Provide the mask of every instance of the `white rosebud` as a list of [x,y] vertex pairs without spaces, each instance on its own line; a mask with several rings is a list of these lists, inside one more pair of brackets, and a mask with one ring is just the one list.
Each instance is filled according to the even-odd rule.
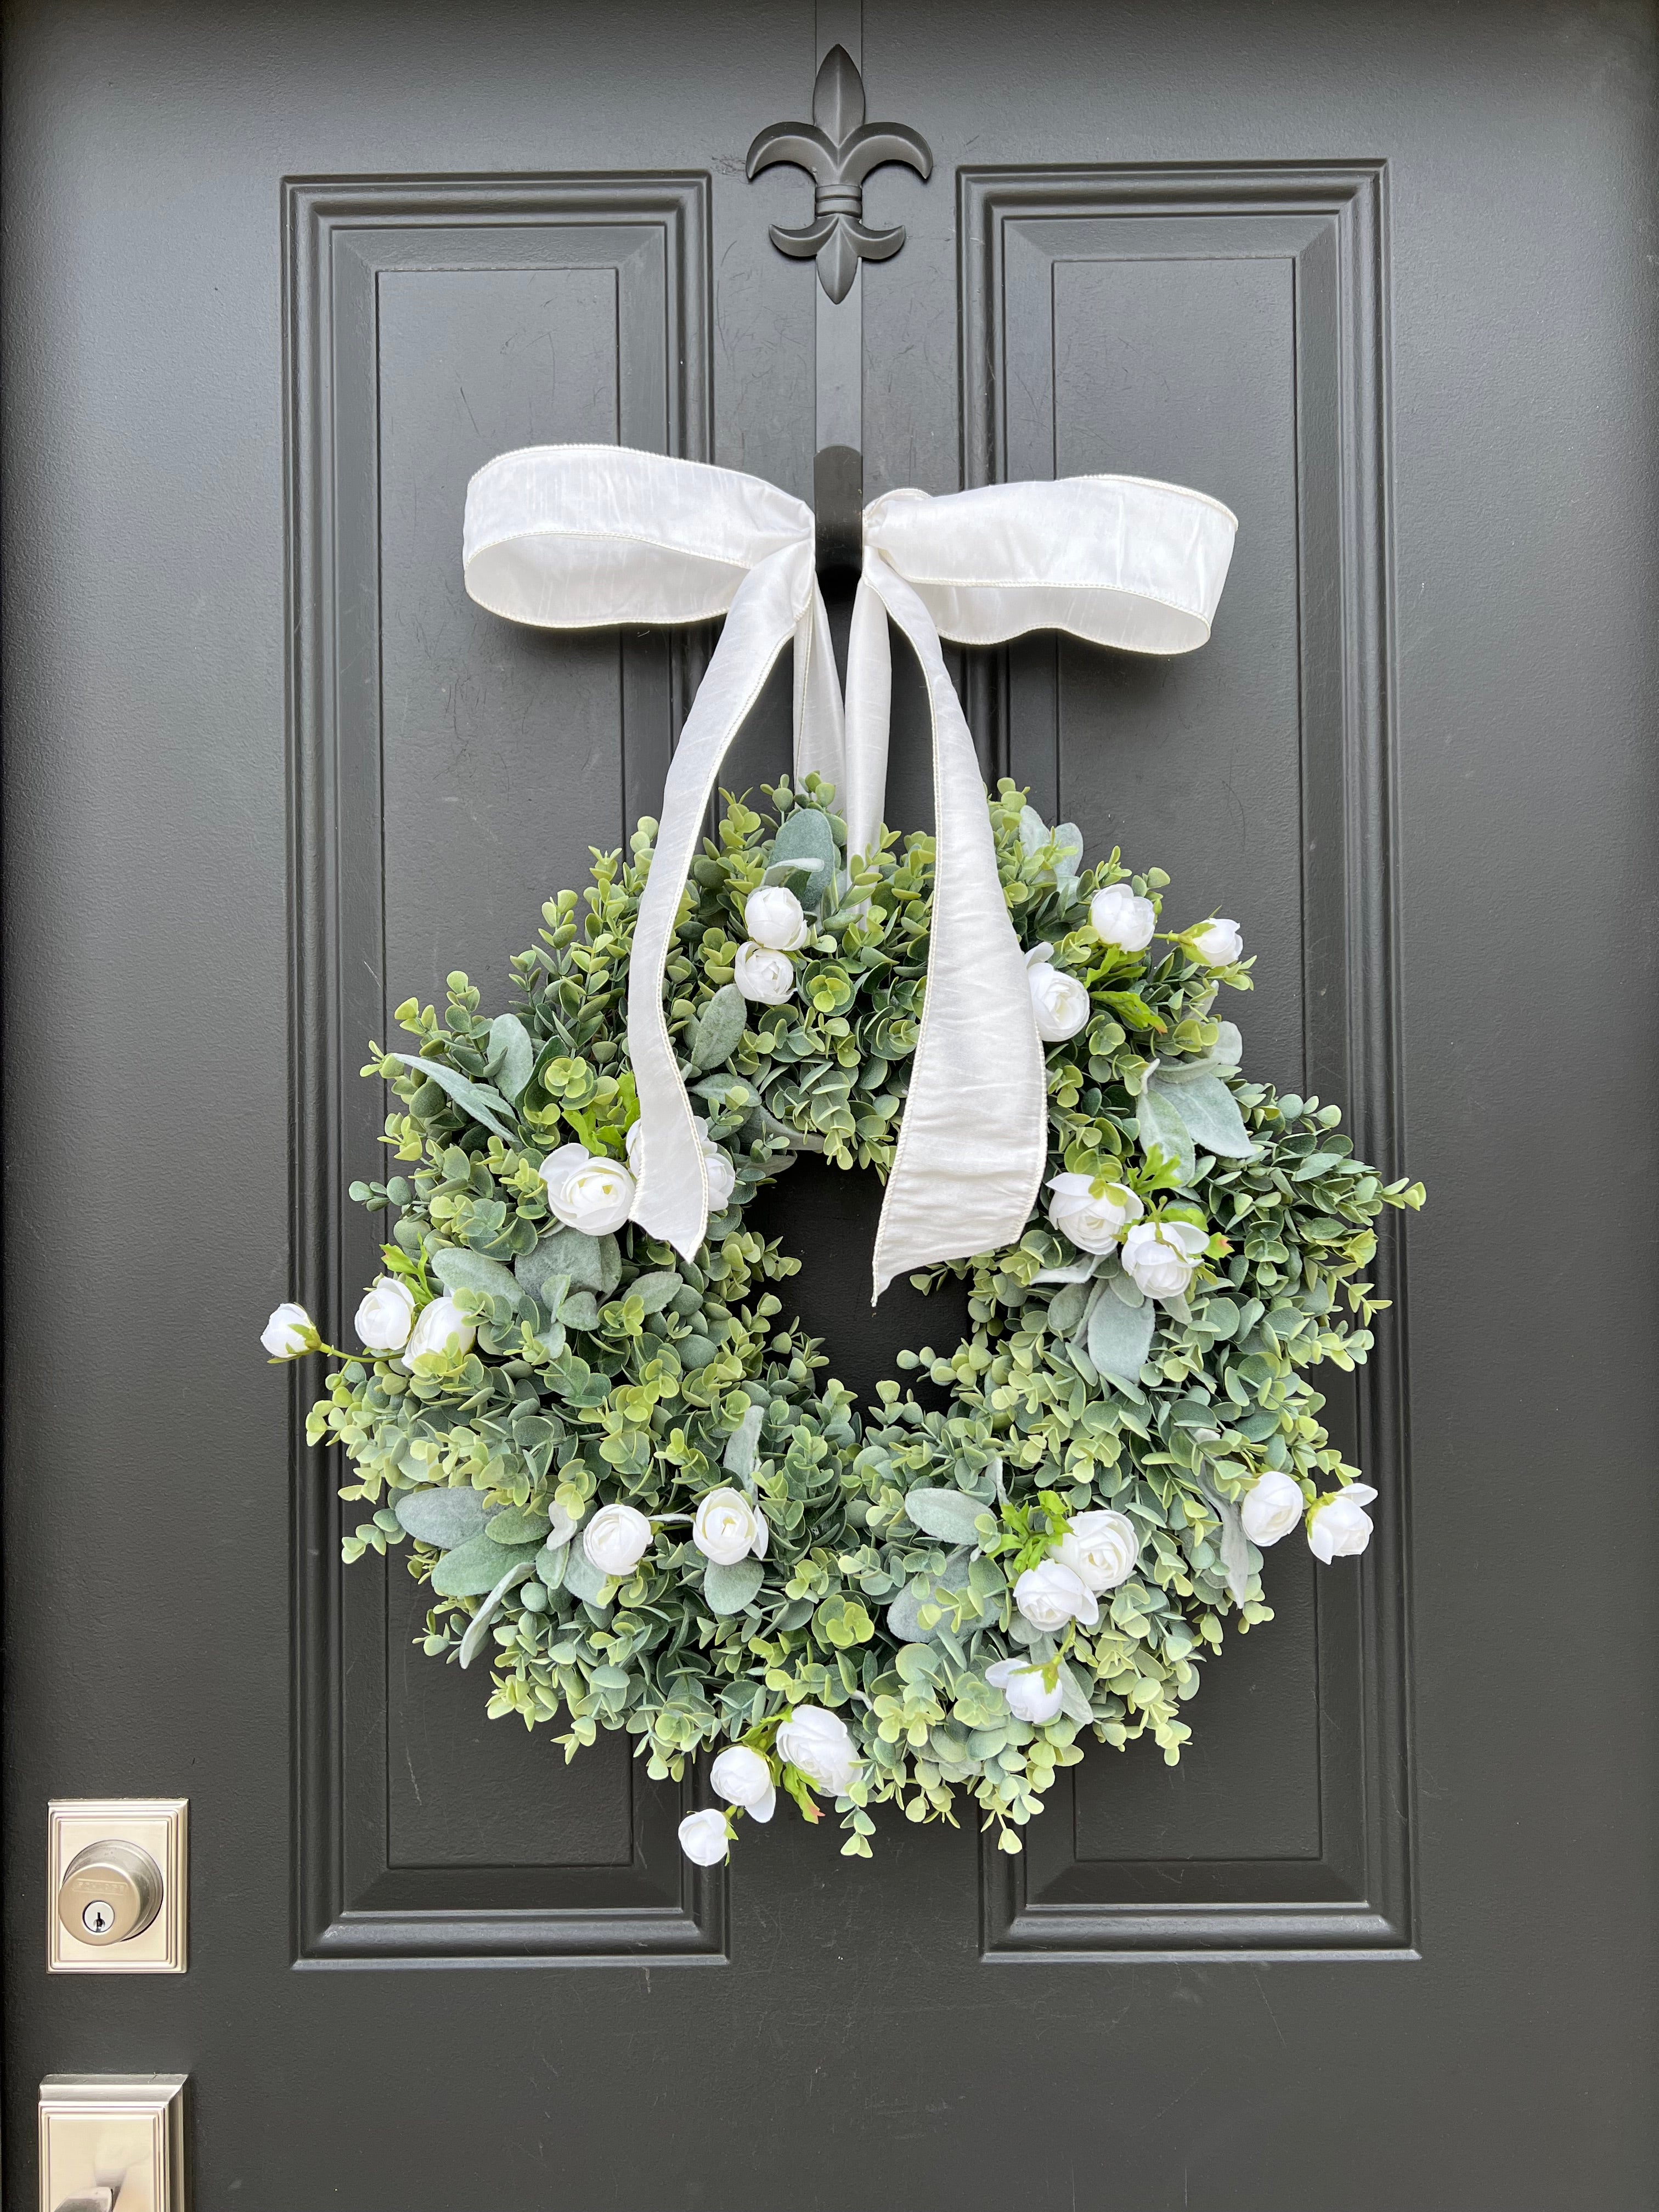
[[1125,1184],[1067,1171],[1049,1179],[1048,1188],[1054,1194],[1048,1205],[1050,1219],[1056,1228],[1080,1250],[1098,1255],[1110,1250],[1131,1225],[1146,1212],[1142,1200]]
[[559,1222],[595,1237],[617,1231],[629,1219],[635,1189],[633,1176],[621,1164],[605,1155],[592,1155],[580,1143],[561,1146],[544,1160],[540,1170],[550,1210]]
[[1157,915],[1152,901],[1134,894],[1127,883],[1116,883],[1097,892],[1091,902],[1091,922],[1103,942],[1129,952],[1141,951],[1150,944],[1156,932]]
[[630,1573],[653,1542],[653,1526],[647,1516],[626,1504],[613,1504],[601,1508],[586,1524],[582,1535],[583,1551],[591,1565],[605,1575],[619,1578]]
[[1051,1557],[1021,1575],[1014,1585],[1015,1603],[1025,1619],[1042,1632],[1053,1632],[1062,1628],[1067,1620],[1074,1619],[1085,1626],[1093,1625],[1099,1616],[1097,1598],[1074,1569]]
[[811,931],[799,897],[793,890],[782,885],[763,885],[750,894],[744,905],[744,925],[749,939],[763,948],[789,952],[804,945]]
[[1063,1696],[1057,1668],[1054,1688],[1046,1686],[1042,1667],[1018,1658],[1007,1658],[988,1668],[985,1679],[993,1687],[1000,1688],[1009,1709],[1018,1719],[1040,1727],[1055,1717],[1061,1709]]
[[681,1848],[686,1857],[699,1866],[711,1867],[726,1859],[731,1838],[726,1815],[714,1808],[689,1814],[680,1821],[678,1832]]
[[798,1706],[777,1732],[776,1745],[779,1758],[796,1767],[810,1784],[830,1795],[845,1794],[857,1774],[859,1763],[854,1742],[844,1722],[836,1715],[813,1705]]
[[434,1299],[421,1310],[410,1334],[401,1364],[410,1370],[416,1357],[444,1352],[452,1339],[458,1340],[461,1352],[470,1351],[476,1338],[475,1324],[462,1315],[452,1297],[445,1296]]
[[741,1492],[732,1487],[721,1487],[706,1496],[697,1507],[693,1523],[693,1541],[698,1550],[716,1565],[732,1565],[750,1554],[763,1559],[767,1550],[768,1527],[763,1515]]
[[1363,1509],[1378,1495],[1374,1487],[1357,1482],[1340,1491],[1314,1510],[1308,1522],[1308,1538],[1310,1548],[1322,1563],[1329,1564],[1336,1557],[1359,1554],[1367,1548],[1374,1524]]
[[[723,1211],[732,1194],[736,1178],[736,1167],[728,1153],[708,1138],[707,1118],[694,1115],[693,1118],[704,1159],[710,1210],[714,1212]],[[642,1169],[643,1123],[636,1121],[626,1133],[625,1146],[629,1169],[637,1178]]]
[[408,1284],[400,1279],[380,1277],[365,1296],[357,1310],[354,1325],[364,1346],[372,1351],[392,1353],[402,1351],[408,1340],[415,1316],[415,1297]]
[[1210,920],[1190,933],[1188,940],[1198,958],[1206,965],[1214,968],[1234,964],[1243,957],[1242,933],[1236,921],[1223,918]]
[[1076,978],[1055,968],[1047,957],[1053,947],[1046,943],[1034,948],[1026,955],[1026,969],[1035,1019],[1039,1036],[1046,1042],[1061,1042],[1079,1033],[1088,1024],[1092,1008],[1087,988]]
[[1098,1594],[1119,1586],[1133,1573],[1139,1558],[1139,1539],[1133,1523],[1122,1513],[1109,1510],[1085,1511],[1070,1516],[1066,1533],[1052,1548],[1053,1555],[1071,1569],[1091,1592]]
[[273,1310],[260,1337],[261,1344],[274,1360],[292,1360],[301,1357],[318,1346],[318,1333],[306,1309],[296,1304],[286,1301]]
[[1243,1501],[1240,1517],[1245,1534],[1258,1547],[1265,1549],[1279,1540],[1302,1520],[1307,1504],[1299,1483],[1282,1471],[1270,1468],[1260,1476]]
[[763,946],[748,939],[738,948],[734,964],[733,981],[746,1000],[766,1005],[784,1005],[795,988],[793,964],[786,953]]
[[768,1761],[750,1747],[739,1745],[727,1747],[714,1759],[710,1770],[710,1783],[716,1795],[730,1803],[743,1807],[757,1821],[769,1822],[775,1807],[776,1794]]
[[1167,1301],[1184,1295],[1209,1241],[1205,1231],[1180,1218],[1137,1224],[1125,1237],[1121,1253],[1122,1265],[1145,1296]]

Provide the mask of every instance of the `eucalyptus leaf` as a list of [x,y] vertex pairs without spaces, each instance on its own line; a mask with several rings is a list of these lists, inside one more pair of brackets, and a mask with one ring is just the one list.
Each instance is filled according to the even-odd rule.
[[487,1594],[467,1628],[460,1647],[459,1663],[463,1670],[469,1667],[482,1644],[495,1613],[507,1592],[526,1580],[535,1571],[532,1560],[520,1559],[514,1562]]
[[757,1595],[763,1582],[764,1570],[761,1561],[746,1558],[731,1565],[709,1561],[703,1577],[703,1593],[712,1612],[723,1618],[743,1612]]
[[916,1576],[889,1605],[886,1613],[887,1624],[896,1640],[905,1643],[926,1642],[938,1633],[939,1623],[932,1629],[923,1629],[918,1618],[921,1606],[935,1601],[939,1591],[954,1591],[969,1587],[969,1562],[966,1551],[953,1553],[938,1571]]
[[563,1585],[573,1547],[568,1539],[556,1544],[550,1540],[538,1552],[534,1564],[538,1578],[550,1592]]
[[1048,1317],[1050,1328],[1061,1334],[1068,1334],[1080,1324],[1089,1296],[1087,1279],[1068,1285],[1059,1291],[1050,1303]]
[[1182,1112],[1169,1092],[1159,1089],[1156,1076],[1145,1084],[1139,1104],[1138,1126],[1142,1151],[1150,1157],[1154,1148],[1162,1148],[1176,1160],[1182,1184],[1190,1185],[1195,1172],[1195,1152],[1193,1139]]
[[428,1488],[400,1494],[393,1499],[393,1510],[402,1527],[417,1540],[445,1551],[453,1551],[483,1533],[485,1519],[482,1498],[473,1488]]
[[526,1086],[536,1063],[537,1047],[519,1017],[508,1012],[495,1017],[489,1024],[489,1064],[494,1073],[495,1087],[507,1100],[515,1100]]
[[432,1573],[431,1588],[440,1596],[482,1595],[494,1587],[506,1568],[533,1560],[539,1546],[532,1544],[506,1549],[494,1541],[486,1531],[445,1553]]
[[661,1312],[684,1286],[684,1279],[675,1270],[662,1270],[642,1274],[629,1285],[623,1295],[629,1300],[638,1298],[647,1315]]
[[740,1042],[747,1025],[748,1003],[734,984],[726,984],[715,992],[700,1013],[690,1054],[690,1072],[700,1074],[726,1063]]
[[957,1490],[920,1488],[908,1492],[905,1502],[906,1511],[912,1522],[925,1534],[958,1545],[975,1545],[979,1540],[975,1522],[984,1507]]
[[565,1327],[592,1330],[599,1325],[599,1304],[593,1292],[584,1291],[567,1294],[560,1310],[560,1321]]
[[464,1247],[434,1247],[428,1253],[428,1265],[446,1291],[471,1291],[493,1297],[504,1297],[517,1306],[522,1295],[521,1279],[506,1264]]
[[820,809],[799,806],[783,820],[775,838],[770,858],[774,865],[787,860],[803,860],[813,863],[813,872],[797,892],[804,906],[817,903],[834,877],[839,854],[830,819]]
[[1152,1301],[1146,1300],[1139,1308],[1130,1308],[1116,1297],[1102,1297],[1089,1319],[1087,1354],[1097,1370],[1118,1382],[1138,1386],[1140,1369],[1148,1358],[1157,1312]]
[[510,1121],[511,1110],[506,1099],[494,1088],[471,1081],[441,1061],[398,1052],[390,1055],[436,1084],[479,1123],[512,1145],[519,1142]]
[[686,1370],[690,1370],[705,1367],[717,1356],[719,1346],[705,1335],[694,1332],[678,1341],[674,1347]]

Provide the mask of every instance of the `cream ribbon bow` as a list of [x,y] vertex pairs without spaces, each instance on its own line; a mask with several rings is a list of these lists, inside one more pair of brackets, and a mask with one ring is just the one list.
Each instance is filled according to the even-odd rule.
[[787,644],[794,649],[794,769],[835,783],[854,855],[875,849],[884,805],[890,704],[890,618],[910,640],[927,684],[933,727],[936,850],[927,980],[920,1031],[872,1261],[875,1297],[899,1273],[1013,1244],[1025,1230],[1047,1163],[1046,1080],[1023,951],[1008,918],[974,744],[941,653],[940,638],[986,646],[1041,628],[1062,629],[1099,644],[1167,656],[1204,642],[1231,560],[1237,519],[1204,495],[1139,478],[1097,477],[992,486],[942,497],[896,490],[864,510],[862,573],[853,615],[844,709],[814,563],[814,519],[809,507],[763,480],[727,470],[611,446],[524,448],[486,464],[467,489],[463,556],[466,590],[484,608],[523,624],[555,629],[685,623],[725,616],[724,629],[683,728],[665,783],[659,835],[636,921],[629,983],[628,1036],[642,1129],[634,1219],[690,1259],[703,1244],[709,1207],[704,1156],[665,1019],[662,996],[668,949],[723,759]]

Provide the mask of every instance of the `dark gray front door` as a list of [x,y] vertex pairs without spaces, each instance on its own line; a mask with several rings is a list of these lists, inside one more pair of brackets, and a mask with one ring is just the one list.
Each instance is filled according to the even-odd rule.
[[[1436,5],[14,7],[9,22],[7,2206],[33,2204],[33,2100],[47,2072],[184,2071],[193,2081],[198,2212],[1630,2212],[1653,2202],[1653,16],[1576,0]],[[588,849],[656,801],[706,639],[547,638],[483,616],[460,577],[461,502],[471,472],[511,447],[612,440],[745,468],[808,497],[836,324],[768,225],[805,220],[809,187],[788,169],[744,180],[762,126],[806,113],[822,43],[860,38],[872,112],[918,131],[934,173],[880,173],[869,218],[909,230],[836,315],[860,317],[867,495],[1097,471],[1171,478],[1243,520],[1212,642],[1188,661],[1116,659],[1051,638],[968,661],[963,691],[988,769],[1238,917],[1260,957],[1249,1063],[1344,1103],[1362,1149],[1431,1187],[1383,1256],[1395,1305],[1342,1418],[1379,1488],[1379,1537],[1361,1566],[1272,1557],[1276,1618],[1211,1668],[1176,1771],[1145,1745],[1063,1777],[1020,1859],[885,1821],[872,1866],[784,1820],[697,1876],[674,1849],[675,1795],[611,1739],[569,1766],[411,1646],[423,1612],[401,1565],[337,1565],[337,1505],[254,1340],[292,1288],[342,1327],[370,1257],[345,1184],[377,1170],[361,1060],[450,967],[499,988]],[[191,1802],[191,1965],[183,1978],[47,1978],[43,1845],[49,1797],[181,1795]],[[861,1388],[939,1332],[900,1304],[860,1322],[871,1212],[823,1177],[780,1192],[774,1230],[809,1259],[799,1303]],[[927,806],[912,670],[900,668],[892,819]],[[735,780],[787,757],[783,702],[769,698]]]

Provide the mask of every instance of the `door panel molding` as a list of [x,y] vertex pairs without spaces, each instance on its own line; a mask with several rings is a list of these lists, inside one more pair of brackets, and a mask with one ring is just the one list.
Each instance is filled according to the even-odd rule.
[[[346,1188],[376,1158],[384,1097],[357,1078],[365,1039],[388,1034],[386,708],[381,572],[387,544],[386,366],[381,358],[388,284],[437,272],[511,287],[522,272],[576,284],[592,314],[602,429],[622,443],[704,460],[710,448],[710,185],[704,175],[608,174],[546,178],[290,179],[284,185],[290,872],[294,952],[289,1065],[293,1095],[292,1226],[296,1291],[334,1341],[374,1261],[373,1243]],[[293,1492],[293,1769],[295,1963],[301,1966],[719,1960],[724,1957],[725,1872],[690,1867],[674,1833],[690,1789],[649,1783],[641,1760],[620,1758],[579,1785],[623,1793],[568,1838],[563,1865],[556,1833],[533,1865],[483,1825],[469,1846],[441,1854],[416,1820],[417,1853],[447,1863],[402,1864],[396,1822],[414,1818],[388,1772],[403,1746],[394,1746],[392,1654],[409,1638],[404,1603],[388,1619],[388,1575],[341,1570],[337,1459],[304,1444],[305,1379],[296,1372],[290,1410]],[[599,784],[607,841],[655,804],[703,641],[689,635],[672,648],[659,634],[607,644],[608,662],[580,662],[622,724],[614,826]],[[420,1694],[431,1701],[464,1689],[469,1711],[483,1702],[483,1677],[462,1684],[425,1667]],[[526,681],[578,664],[532,658]],[[520,1756],[559,1759],[545,1739]],[[532,369],[526,389],[552,386]]]
[[[1394,1175],[1402,1152],[1393,879],[1386,166],[1364,163],[963,170],[957,178],[963,484],[1057,474],[1068,465],[1060,431],[1061,273],[1137,263],[1274,261],[1288,269],[1283,341],[1291,398],[1295,710],[1299,763],[1302,1088],[1341,1100],[1357,1149]],[[1353,1446],[1380,1492],[1376,1538],[1359,1576],[1321,1576],[1314,1591],[1318,1757],[1310,1808],[1319,1844],[1312,1856],[1086,1857],[1081,1849],[1074,1771],[1062,1771],[1018,1858],[981,1847],[982,1951],[987,1960],[1235,1954],[1413,1957],[1407,1650],[1405,1302],[1396,1239],[1385,1234],[1373,1275],[1394,1308],[1351,1395],[1324,1383],[1339,1442]],[[1045,636],[973,660],[969,707],[989,769],[1032,786],[1034,803],[1052,819],[1065,812],[1066,680],[1080,690],[1091,670],[1081,650]],[[1158,678],[1174,692],[1187,665],[1170,663]],[[1201,1735],[1207,1688],[1194,1709]]]

